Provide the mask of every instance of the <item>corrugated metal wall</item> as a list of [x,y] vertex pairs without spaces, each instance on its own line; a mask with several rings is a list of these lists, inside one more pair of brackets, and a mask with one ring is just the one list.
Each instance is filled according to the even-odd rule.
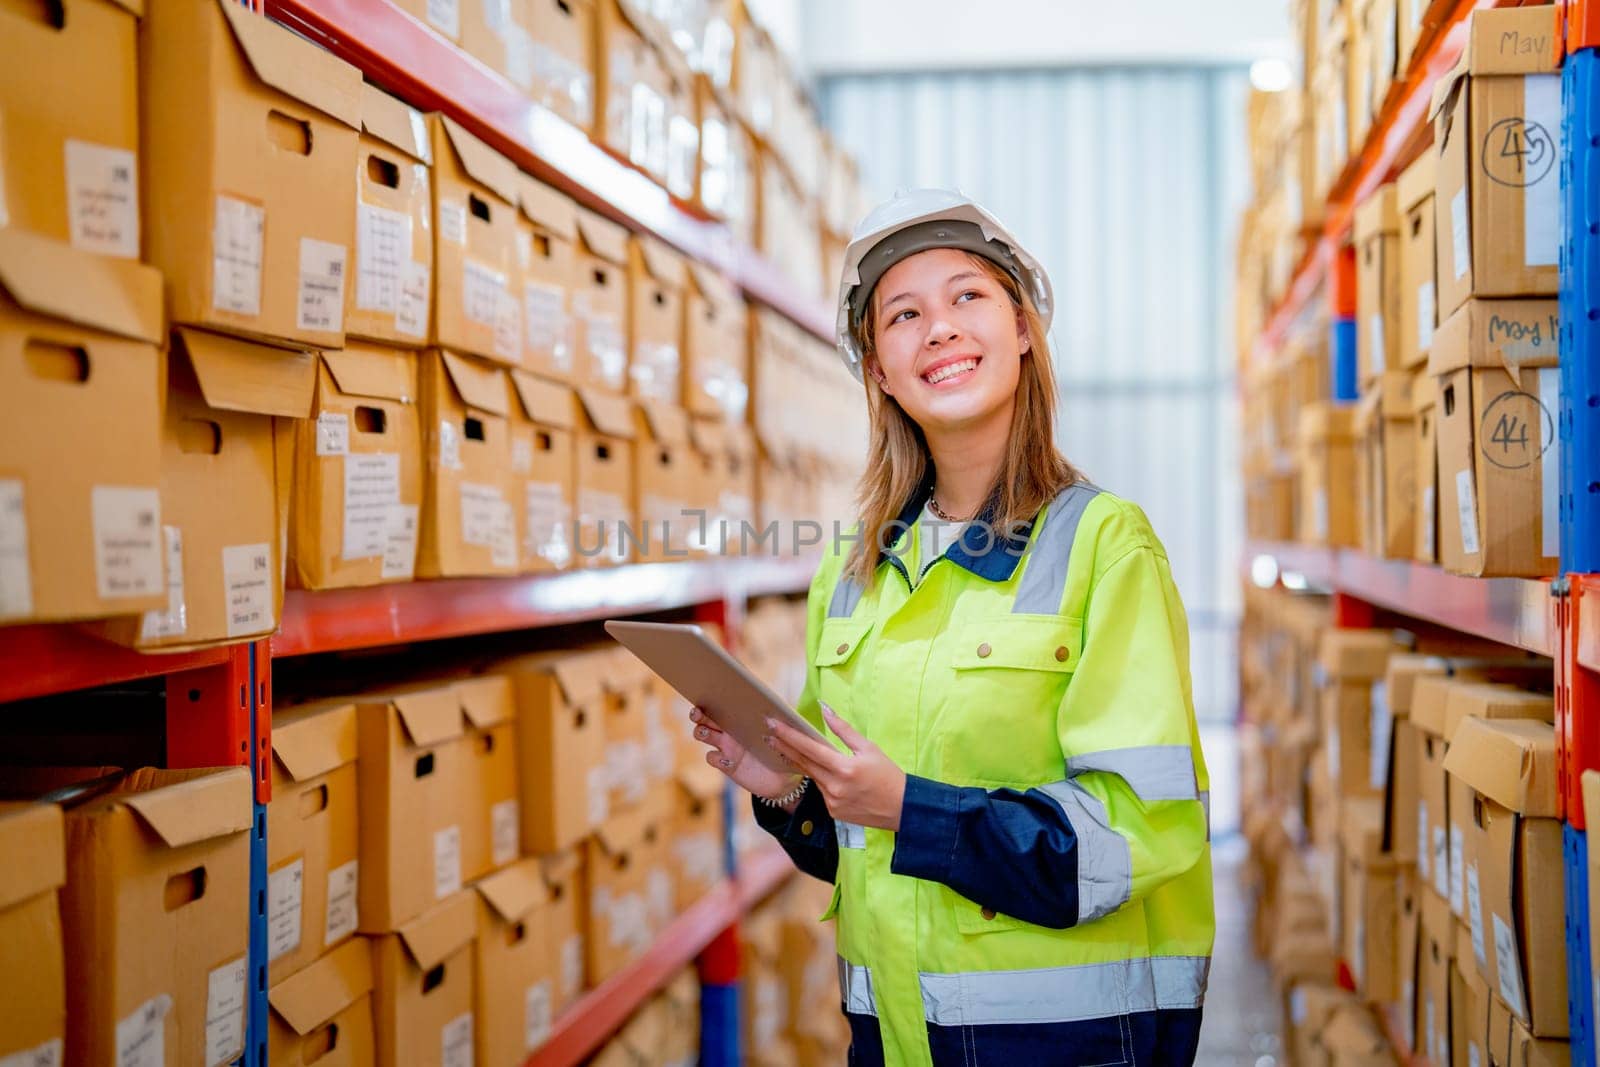
[[994,210],[1050,271],[1058,302],[1052,336],[1062,394],[1060,447],[1099,484],[1143,505],[1166,545],[1191,618],[1196,708],[1204,720],[1231,720],[1236,700],[1235,650],[1240,532],[1231,329],[1231,245],[1237,206],[1244,201],[1243,72],[1232,69],[1103,68],[1099,69],[837,76],[818,85],[826,123],[861,160],[868,186],[884,195],[899,187],[956,186]]

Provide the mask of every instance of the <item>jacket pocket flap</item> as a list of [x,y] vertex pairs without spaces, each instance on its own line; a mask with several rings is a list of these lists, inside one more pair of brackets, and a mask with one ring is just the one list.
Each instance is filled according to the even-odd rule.
[[1068,673],[1075,670],[1081,653],[1082,626],[1079,620],[1062,616],[998,616],[969,623],[959,628],[952,663],[957,670],[995,668],[1047,671]]
[[819,667],[837,666],[850,660],[864,641],[873,624],[873,619],[837,618],[824,621],[820,638],[812,660],[813,665]]

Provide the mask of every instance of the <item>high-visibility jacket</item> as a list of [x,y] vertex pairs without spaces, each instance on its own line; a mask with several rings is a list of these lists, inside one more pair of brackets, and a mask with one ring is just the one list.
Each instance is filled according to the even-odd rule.
[[1193,1061],[1214,933],[1207,802],[1209,786],[1192,705],[1186,620],[1164,550],[1140,508],[1081,482],[1061,492],[1028,527],[1007,538],[970,531],[912,581],[920,534],[913,522],[931,488],[925,484],[900,516],[906,528],[868,589],[842,573],[848,542],[827,551],[810,588],[806,651],[809,667],[798,711],[829,738],[818,704],[826,703],[881,748],[908,776],[899,832],[834,821],[817,789],[808,790],[793,816],[756,804],[758,818],[806,872],[834,883],[842,1003],[853,1032],[852,1064],[1187,1064]]

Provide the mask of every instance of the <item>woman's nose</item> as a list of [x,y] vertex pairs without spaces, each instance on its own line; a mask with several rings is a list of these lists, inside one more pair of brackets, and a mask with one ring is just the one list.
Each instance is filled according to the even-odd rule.
[[947,321],[935,319],[931,321],[927,336],[927,344],[934,345],[949,342],[959,337],[959,332],[953,324]]

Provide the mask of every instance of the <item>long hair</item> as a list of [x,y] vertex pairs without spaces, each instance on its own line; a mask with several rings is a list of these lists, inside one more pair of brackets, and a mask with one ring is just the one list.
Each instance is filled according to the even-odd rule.
[[[1006,456],[989,495],[997,500],[991,524],[997,536],[1033,520],[1041,508],[1061,490],[1082,479],[1081,473],[1056,449],[1054,436],[1057,390],[1047,338],[1035,306],[1010,275],[988,259],[969,252],[969,258],[999,284],[1023,315],[1030,346],[1022,356]],[[887,542],[894,542],[886,531],[927,476],[930,458],[925,436],[895,398],[884,392],[871,374],[863,374],[871,426],[867,463],[855,494],[863,531],[847,562],[846,573],[865,587],[870,587]],[[876,311],[870,302],[855,336],[865,360],[873,358]]]

